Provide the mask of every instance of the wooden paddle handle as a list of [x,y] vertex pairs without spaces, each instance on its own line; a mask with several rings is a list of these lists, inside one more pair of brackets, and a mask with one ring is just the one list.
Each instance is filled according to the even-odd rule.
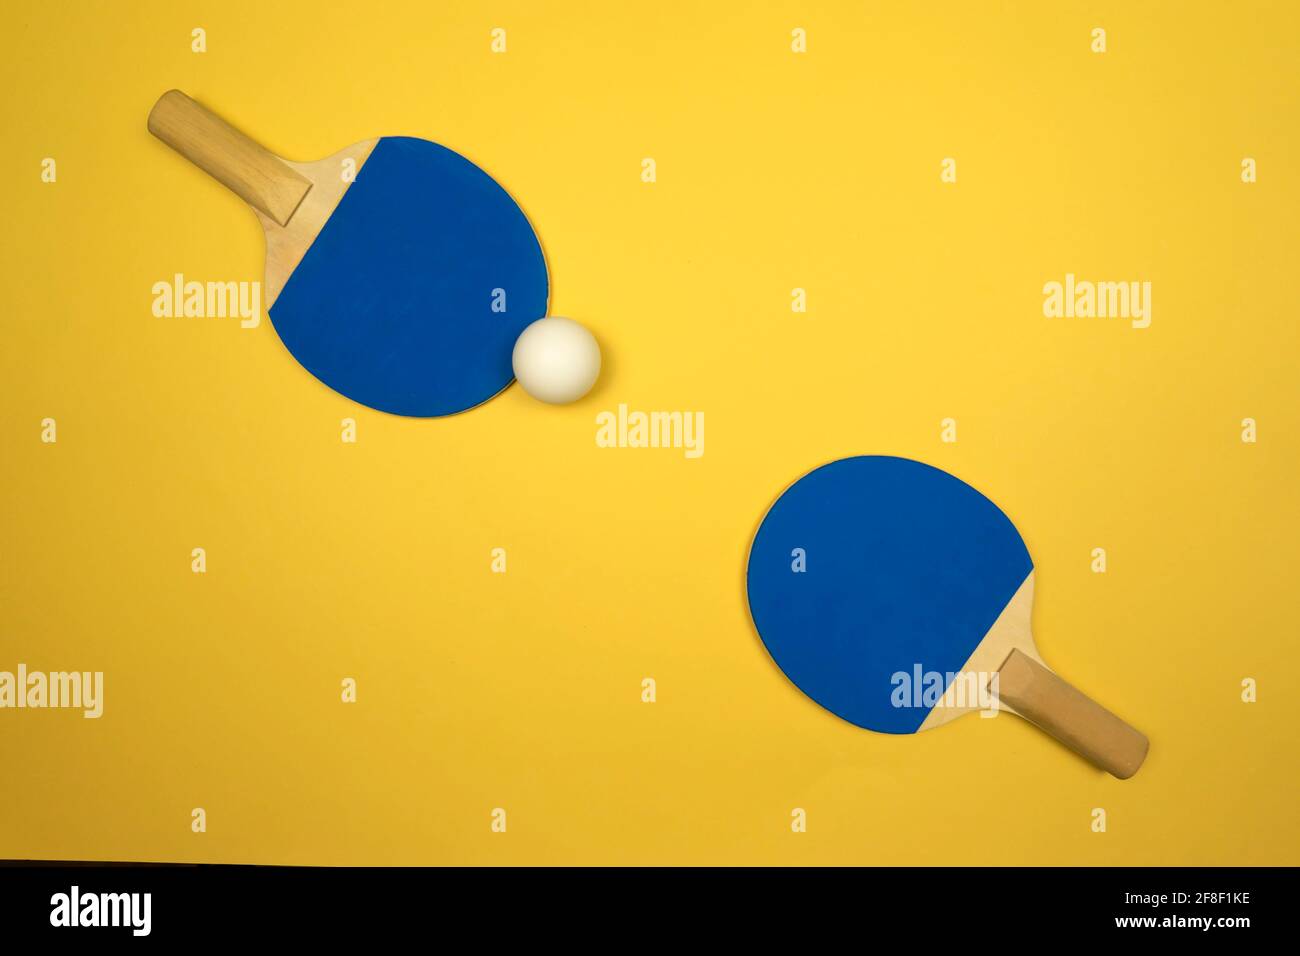
[[998,671],[998,696],[1018,713],[1096,765],[1120,779],[1127,779],[1137,771],[1147,754],[1150,743],[1144,735],[1064,681],[1050,670],[1018,650],[1013,650]]
[[228,187],[251,205],[283,227],[287,224],[312,185],[310,181],[273,154],[180,91],[171,89],[160,97],[148,116],[148,129],[154,135]]

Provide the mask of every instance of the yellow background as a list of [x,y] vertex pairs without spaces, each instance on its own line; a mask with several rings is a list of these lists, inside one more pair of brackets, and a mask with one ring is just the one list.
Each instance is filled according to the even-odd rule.
[[[55,711],[0,711],[0,857],[292,863],[1295,864],[1298,465],[1296,281],[1300,148],[1300,18],[1293,4],[1083,3],[443,3],[14,3],[0,43],[4,177],[0,669],[104,670],[105,717]],[[261,279],[262,230],[243,203],[146,134],[145,118],[157,95],[180,86],[285,157],[311,160],[378,133],[424,135],[479,161],[520,200],[543,240],[553,280],[551,311],[588,323],[606,350],[604,379],[579,405],[547,408],[514,387],[477,410],[440,421],[395,418],[352,404],[310,378],[281,346],[270,323],[153,317],[151,285],[178,272],[198,281]],[[844,724],[797,693],[768,658],[747,617],[742,568],[757,520],[787,482],[826,460],[862,452],[907,455],[949,469],[999,502],[1021,529],[1038,568],[1034,632],[1049,663],[1151,736],[1150,760],[1130,782],[1108,778],[1016,718],[970,719],[910,738],[878,735]],[[1043,318],[1041,286],[1069,271],[1083,279],[1152,281],[1153,324]],[[623,401],[636,410],[703,410],[706,454],[596,447],[594,415]],[[340,704],[340,680],[358,679],[359,703]],[[358,444],[340,442],[340,419],[358,419]],[[1258,159],[1258,184],[1240,182],[1242,157]],[[508,549],[508,573],[489,573],[493,547]],[[790,53],[791,28],[808,30],[808,53]],[[490,29],[507,29],[508,53],[490,53]],[[1109,572],[1090,572],[1091,548],[1107,548]],[[58,444],[40,443],[42,418],[57,419]],[[1089,52],[1094,26],[1108,30],[1108,53]],[[207,548],[208,573],[190,573],[193,547]],[[807,289],[808,314],[790,312],[792,288]],[[1258,420],[1259,443],[1240,441],[1242,418]],[[207,809],[208,832],[191,833],[191,808]],[[958,420],[958,443],[939,441],[943,418]],[[642,157],[658,161],[658,183],[640,181]],[[58,160],[57,184],[39,181],[45,156]],[[492,808],[508,810],[508,832],[490,832]],[[658,681],[658,703],[641,703],[642,678]],[[808,811],[808,833],[791,833],[793,807]],[[1258,703],[1240,702],[1245,677],[1259,681]],[[938,179],[946,156],[958,161],[956,185]],[[1108,832],[1091,832],[1092,808],[1108,810]],[[208,53],[189,50],[195,26],[207,29]]]

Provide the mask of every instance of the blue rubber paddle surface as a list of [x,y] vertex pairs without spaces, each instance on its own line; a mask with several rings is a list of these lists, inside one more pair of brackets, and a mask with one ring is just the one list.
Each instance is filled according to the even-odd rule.
[[[269,312],[274,328],[294,357],[320,381],[355,401],[383,411],[410,416],[440,416],[463,411],[491,398],[513,381],[511,354],[516,338],[528,324],[546,314],[549,280],[541,246],[525,215],[506,191],[476,165],[444,147],[417,138],[381,138]],[[495,289],[504,291],[506,311],[493,312]]]
[[[931,707],[893,706],[894,674],[935,671],[947,676],[960,670],[1032,570],[1032,562],[1018,531],[998,507],[969,485],[932,466],[896,457],[864,456],[839,460],[806,474],[780,496],[763,520],[751,547],[747,576],[748,605],[758,633],[778,666],[806,695],[845,720],[868,729],[892,733],[916,733]],[[793,571],[796,548],[805,551],[806,571]]]

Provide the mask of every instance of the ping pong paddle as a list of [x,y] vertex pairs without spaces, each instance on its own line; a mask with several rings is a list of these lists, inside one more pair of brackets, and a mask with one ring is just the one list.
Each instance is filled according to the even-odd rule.
[[359,403],[390,413],[424,417],[454,414],[485,401],[512,383],[512,346],[525,327],[546,313],[549,281],[541,245],[523,212],[506,191],[477,166],[451,150],[420,138],[386,137],[364,140],[316,162],[291,162],[273,154],[176,89],[158,99],[147,120],[153,134],[235,192],[253,207],[266,232],[265,302],[277,334],[297,361],[323,383]]
[[1042,662],[1029,629],[1035,571],[1027,549],[1013,523],[988,498],[960,480],[932,466],[897,457],[865,456],[841,459],[813,470],[788,487],[766,513],[752,543],[747,570],[748,603],[757,631],[776,664],[803,693],[845,721],[876,731],[906,735],[936,727],[969,712],[988,708],[991,690],[999,707],[1026,718],[1104,770],[1123,780],[1137,771],[1148,751],[1147,737],[1061,679]]

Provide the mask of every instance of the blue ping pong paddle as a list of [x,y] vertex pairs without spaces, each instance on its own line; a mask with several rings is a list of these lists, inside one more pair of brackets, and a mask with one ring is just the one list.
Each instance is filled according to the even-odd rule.
[[1014,525],[996,505],[969,485],[933,466],[897,457],[863,456],[839,460],[815,469],[787,488],[767,512],[752,542],[747,573],[748,604],[757,631],[776,664],[804,694],[846,721],[874,731],[910,735],[976,710],[1006,709],[1031,721],[1098,766],[1123,780],[1137,771],[1149,748],[1142,734],[1062,680],[1041,661],[1030,631],[1034,568],[1026,547]]
[[421,139],[394,136],[365,140],[317,162],[297,163],[274,155],[176,89],[160,97],[147,121],[151,132],[234,191],[253,207],[266,231],[267,259],[264,298],[272,323],[291,355],[320,381],[359,403],[394,414],[427,417],[453,414],[482,403],[512,383],[512,346],[524,328],[547,312],[548,277],[542,249],[524,213],[506,191],[477,166],[451,150]]

